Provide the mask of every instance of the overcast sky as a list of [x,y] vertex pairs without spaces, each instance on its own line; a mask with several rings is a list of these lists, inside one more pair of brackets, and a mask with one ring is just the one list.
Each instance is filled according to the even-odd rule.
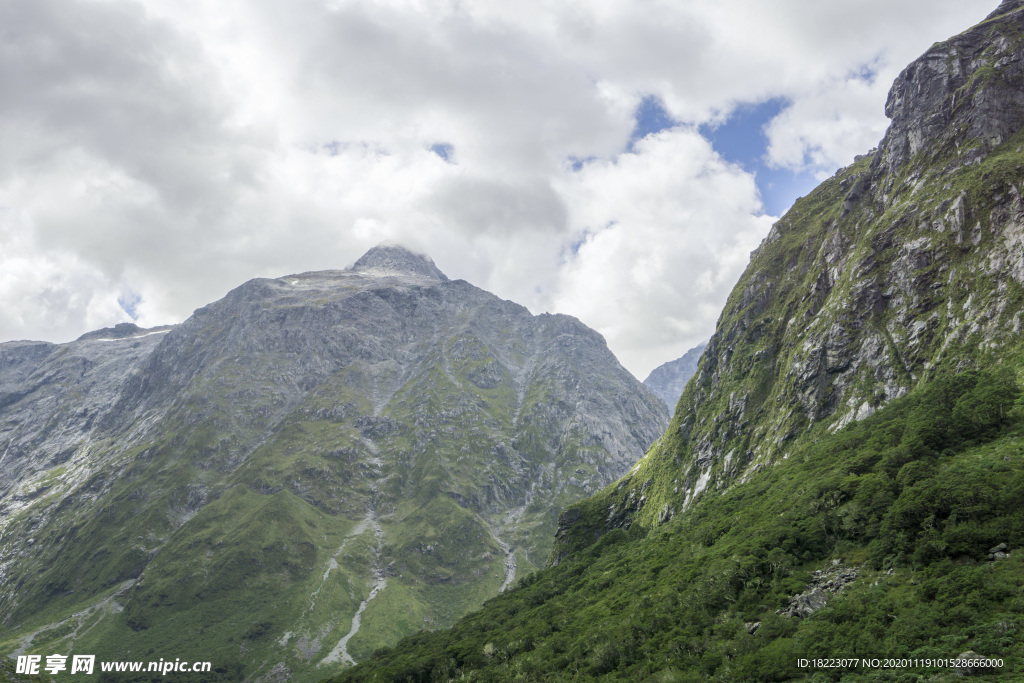
[[640,378],[710,336],[725,300],[758,243],[795,198],[878,143],[888,122],[882,113],[888,87],[901,69],[931,45],[985,18],[998,0],[514,0],[4,0],[0,5],[0,339],[70,340],[87,331],[131,319],[144,326],[178,322],[249,278],[348,266],[372,245],[392,239],[429,254],[442,270],[539,312],[567,312],[600,331],[624,365]]

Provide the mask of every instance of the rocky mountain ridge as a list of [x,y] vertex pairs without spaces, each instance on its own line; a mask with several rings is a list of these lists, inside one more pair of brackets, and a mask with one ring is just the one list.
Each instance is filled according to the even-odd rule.
[[428,258],[391,245],[370,250],[352,268],[249,281],[170,329],[111,328],[63,345],[23,342],[0,343],[0,640],[20,652],[46,648],[90,648],[115,660],[153,644],[227,663],[220,677],[315,677],[418,629],[445,625],[545,561],[559,509],[617,479],[661,432],[668,417],[663,405],[616,362],[601,336],[567,315],[539,315],[441,273]]
[[885,106],[885,112],[891,123],[872,162],[873,170],[895,171],[922,152],[931,159],[954,152],[959,159],[953,164],[975,163],[1008,140],[1024,126],[1024,64],[1020,49],[1021,37],[1018,13],[1024,5],[1020,0],[1005,0],[980,24],[946,41],[936,44],[901,72],[891,88]]

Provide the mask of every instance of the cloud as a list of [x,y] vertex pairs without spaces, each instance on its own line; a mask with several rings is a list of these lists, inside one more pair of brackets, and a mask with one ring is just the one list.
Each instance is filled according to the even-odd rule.
[[451,226],[463,230],[469,235],[487,233],[499,235],[522,231],[539,231],[559,233],[566,229],[567,210],[563,199],[548,182],[537,179],[530,183],[516,184],[491,179],[456,176],[439,183],[427,205]]
[[769,142],[765,153],[770,166],[800,170],[810,169],[823,171],[823,180],[837,167],[848,164],[856,154],[862,154],[877,145],[886,131],[887,119],[878,115],[878,102],[884,102],[890,83],[870,74],[857,74],[829,82],[799,98],[770,122],[765,129]]
[[224,184],[244,181],[245,158],[239,158],[236,133],[224,124],[229,113],[211,68],[203,61],[198,47],[162,24],[151,20],[137,3],[39,0],[10,0],[0,8],[0,21],[5,27],[0,76],[0,115],[5,123],[0,144],[3,176],[22,175],[61,164],[69,153],[98,158],[160,192],[163,201],[178,206],[194,206],[213,196]]
[[723,303],[749,259],[749,255],[768,231],[772,218],[757,215],[760,203],[753,176],[739,167],[723,161],[694,129],[677,128],[645,137],[636,144],[636,151],[609,162],[594,162],[566,181],[563,191],[574,208],[573,223],[583,236],[574,252],[567,254],[553,307],[574,314],[602,331],[627,367],[646,367],[652,358],[671,358],[680,344],[689,348],[705,338],[714,326]]
[[[84,331],[102,327],[110,320],[124,320],[125,314],[117,302],[118,292],[110,290],[101,273],[68,254],[43,256],[30,253],[13,253],[7,250],[0,264],[0,297],[5,303],[0,309],[0,328],[7,330],[36,329],[42,326],[60,338],[75,338]],[[31,338],[35,335],[14,335],[9,338]]]
[[[541,2],[496,3],[479,0],[223,0],[10,0],[0,5],[0,321],[0,339],[39,338],[61,341],[135,315],[143,325],[178,321],[248,278],[344,266],[380,240],[393,239],[429,253],[443,270],[540,311],[570,312],[605,334],[614,351],[639,376],[709,335],[725,298],[767,224],[752,176],[720,159],[697,131],[743,104],[777,98],[791,103],[768,127],[770,162],[825,174],[878,142],[886,87],[900,67],[932,44],[980,19],[994,6],[949,0],[875,0],[811,4],[798,0]],[[658,133],[629,144],[644,103],[660,102]]]

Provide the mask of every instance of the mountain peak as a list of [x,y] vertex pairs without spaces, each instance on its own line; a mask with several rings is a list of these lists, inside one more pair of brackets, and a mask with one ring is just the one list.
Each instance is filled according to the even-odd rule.
[[117,324],[113,327],[108,327],[86,333],[80,336],[76,341],[80,341],[93,339],[106,340],[115,340],[141,336],[169,330],[171,326],[166,325],[149,328],[140,327],[133,323],[123,322]]
[[1002,1],[998,8],[991,13],[987,18],[987,20],[1024,7],[1024,0],[1002,0]]
[[447,281],[448,277],[437,268],[432,259],[424,254],[418,254],[400,245],[392,243],[382,243],[372,248],[356,261],[350,270],[369,274],[411,276],[441,281]]
[[1024,22],[1024,0],[1004,0],[986,20],[956,36],[934,45],[900,74],[890,90],[884,110],[891,122],[873,164],[897,168],[921,152],[931,158],[939,154],[955,154],[960,165],[975,163],[1004,142],[1024,126],[1024,68],[1018,36]]

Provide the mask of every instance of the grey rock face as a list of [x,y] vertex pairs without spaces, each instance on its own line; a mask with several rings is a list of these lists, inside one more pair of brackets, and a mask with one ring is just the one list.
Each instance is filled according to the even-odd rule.
[[[656,437],[665,412],[616,362],[600,336],[571,317],[559,315],[532,316],[524,307],[499,299],[463,281],[450,281],[421,257],[395,247],[377,247],[357,262],[351,271],[329,271],[247,282],[173,330],[130,382],[109,420],[120,428],[161,413],[162,407],[217,378],[218,390],[227,393],[235,408],[232,418],[253,441],[230,448],[231,458],[245,458],[245,450],[261,439],[255,436],[295,408],[309,392],[346,367],[361,367],[360,389],[372,395],[373,414],[380,414],[394,395],[434,361],[449,371],[453,363],[480,362],[467,375],[475,389],[490,389],[501,383],[514,386],[519,409],[533,382],[544,381],[564,396],[536,419],[555,422],[572,417],[620,461],[614,469],[626,469]],[[262,355],[274,359],[273,378],[255,358]],[[192,407],[188,420],[203,420],[205,408]],[[228,379],[222,371],[227,363],[238,365]]]
[[93,339],[97,339],[109,341],[113,340],[129,338],[158,333],[171,329],[171,326],[160,326],[147,329],[141,328],[132,323],[120,323],[111,328],[104,328],[84,334],[79,337],[78,341]]
[[[39,483],[39,477],[58,466],[73,467],[81,465],[88,469],[90,447],[106,438],[100,435],[99,425],[119,398],[126,382],[158,345],[164,329],[146,330],[130,325],[137,334],[111,337],[106,334],[89,334],[77,341],[61,345],[35,342],[11,342],[0,344],[0,531],[5,525],[13,512],[22,509],[38,496],[56,486],[59,482]],[[59,484],[71,485],[70,479]]]
[[990,549],[987,558],[990,561],[996,561],[1008,558],[1010,555],[1009,548],[1007,543],[1001,543]]
[[[1019,0],[1006,0],[982,23],[949,40],[935,45],[902,72],[890,90],[885,110],[892,122],[873,164],[897,168],[923,150],[932,155],[954,149],[968,164],[973,162],[1004,142],[1024,125],[1024,58],[1017,34],[1000,29],[1008,24],[1024,24],[1023,5]],[[995,27],[997,34],[993,40],[992,32]]]
[[[705,360],[694,397],[679,427],[691,436],[693,470],[684,489],[696,497],[701,480],[718,487],[751,476],[757,468],[785,454],[788,440],[815,422],[829,421],[831,430],[871,415],[880,405],[905,394],[941,363],[968,368],[976,351],[1009,343],[1022,328],[1006,282],[1024,283],[1024,210],[1018,178],[1008,175],[995,181],[990,170],[975,171],[993,151],[1017,154],[1006,142],[1024,126],[1024,3],[1006,1],[983,23],[932,48],[903,72],[892,88],[887,109],[893,123],[878,149],[815,190],[816,214],[802,214],[800,204],[776,224],[756,252],[739,285],[738,306],[728,307],[704,354]],[[721,405],[717,415],[704,414],[700,406]]]
[[687,382],[690,378],[696,372],[701,355],[708,342],[704,342],[687,351],[681,358],[663,364],[654,369],[642,383],[663,401],[671,413],[675,406],[684,389]]

